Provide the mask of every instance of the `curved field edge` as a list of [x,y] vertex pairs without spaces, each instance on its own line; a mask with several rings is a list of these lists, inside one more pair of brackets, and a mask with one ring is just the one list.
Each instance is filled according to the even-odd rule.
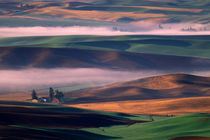
[[[80,129],[81,128],[96,124],[98,128],[104,125],[100,125],[106,123],[107,123],[106,119],[111,118],[117,122],[121,120],[124,122],[130,122],[124,126],[132,125],[134,120],[138,119],[140,121],[135,121],[141,123],[151,121],[151,116],[141,116],[125,114],[121,113],[103,112],[97,111],[87,110],[76,108],[66,107],[58,105],[46,104],[39,104],[27,102],[18,102],[4,101],[0,101],[0,112],[1,116],[0,121],[0,129],[2,133],[0,133],[0,138],[5,139],[54,139],[68,139],[70,138],[76,140],[84,139],[91,140],[117,138],[115,137],[111,137],[98,134],[91,133]],[[94,119],[94,116],[104,116],[104,120]],[[155,120],[162,119],[165,117],[154,116]],[[87,124],[82,125],[85,121]],[[73,120],[77,117],[77,121]],[[115,125],[114,123],[109,126]],[[82,117],[88,117],[85,119]],[[120,124],[124,125],[124,123]],[[93,122],[90,121],[93,120]]]
[[118,126],[106,127],[102,127],[99,129],[82,129],[84,130],[98,134],[109,136],[120,137],[115,139],[117,140],[126,140],[130,139],[135,140],[152,140],[156,139],[161,140],[166,140],[177,137],[186,136],[193,136],[210,137],[210,132],[209,134],[210,126],[210,115],[208,114],[197,113],[195,114],[191,114],[179,116],[162,120],[149,123],[140,124],[136,124],[129,126]]
[[[70,138],[79,139],[110,139],[121,140],[125,139],[126,140],[130,139],[137,140],[152,140],[156,139],[167,140],[173,138],[185,136],[193,136],[210,137],[209,131],[210,129],[210,114],[200,113],[196,113],[194,114],[190,114],[174,117],[165,118],[163,117],[155,120],[151,122],[131,124],[132,125],[121,125],[115,126],[115,125],[104,127],[94,128],[90,128],[74,129],[65,127],[63,128],[44,127],[44,122],[42,127],[38,126],[38,127],[31,125],[30,126],[24,125],[20,125],[11,123],[7,125],[1,125],[0,128],[1,132],[5,132],[1,136],[1,138],[16,138],[10,134],[15,134],[20,138],[33,138],[38,139],[42,138],[49,139],[66,139]],[[23,102],[12,102],[0,101],[1,105],[13,105],[13,107],[16,106],[16,110],[12,112],[24,115],[24,109],[29,113],[27,116],[30,114],[27,110],[40,112],[43,116],[47,113],[49,115],[58,116],[54,114],[66,114],[72,115],[76,114],[80,115],[85,113],[90,116],[91,112],[90,110],[85,110],[77,108],[69,108],[65,107],[46,104],[38,104]],[[131,119],[139,118],[141,121],[143,118],[148,119],[157,118],[158,116],[138,116],[130,115]],[[121,118],[127,114],[119,114],[111,113],[109,116],[115,117],[120,115]],[[3,112],[11,112],[7,110]],[[95,114],[96,112],[92,111]]]
[[121,51],[139,53],[159,54],[164,55],[187,56],[197,57],[210,58],[210,40],[210,36],[206,35],[207,36],[153,36],[147,35],[149,36],[144,36],[138,35],[140,36],[111,36],[113,37],[107,36],[63,36],[29,37],[4,38],[0,39],[0,47],[13,47],[11,46],[20,47],[34,47],[57,48],[73,48],[91,50],[104,50]]

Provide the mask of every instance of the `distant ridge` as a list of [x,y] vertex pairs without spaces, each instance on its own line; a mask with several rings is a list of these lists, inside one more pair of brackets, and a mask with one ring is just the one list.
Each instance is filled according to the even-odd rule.
[[117,101],[141,100],[159,99],[174,98],[195,97],[210,96],[210,78],[184,74],[171,74],[169,75],[157,76],[148,78],[131,81],[120,83],[118,83],[106,86],[99,88],[91,89],[78,92],[69,94],[69,96],[78,97],[78,99],[73,103],[89,103],[94,102]]

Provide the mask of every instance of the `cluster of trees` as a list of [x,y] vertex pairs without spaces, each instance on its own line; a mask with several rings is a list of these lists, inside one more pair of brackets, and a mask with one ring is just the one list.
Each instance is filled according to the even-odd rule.
[[57,88],[54,92],[54,90],[51,86],[49,89],[49,99],[51,103],[55,97],[56,98],[61,102],[63,102],[64,96],[63,92],[58,90]]
[[[64,94],[61,90],[60,92],[57,88],[54,92],[54,90],[51,86],[49,89],[49,94],[48,101],[51,102],[55,99],[54,98],[58,99],[59,102],[63,102],[64,100]],[[39,99],[37,95],[37,93],[34,88],[32,91],[32,101],[34,99],[38,100]]]

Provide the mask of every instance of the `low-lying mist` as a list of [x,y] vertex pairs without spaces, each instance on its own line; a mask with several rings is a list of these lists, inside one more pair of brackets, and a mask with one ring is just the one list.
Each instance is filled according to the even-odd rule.
[[47,88],[51,86],[54,87],[63,87],[75,85],[87,85],[93,84],[98,85],[115,83],[116,82],[120,82],[129,80],[159,74],[154,71],[148,72],[139,72],[117,71],[109,70],[90,68],[84,68],[70,69],[66,68],[50,69],[37,69],[31,68],[33,69],[15,70],[0,70],[0,93],[7,92],[26,92],[34,88],[37,89]]
[[[89,84],[98,85],[102,85],[131,80],[148,77],[153,76],[168,74],[171,72],[153,71],[119,71],[103,69],[91,68],[80,68],[72,69],[68,68],[48,69],[38,69],[30,68],[32,69],[14,70],[0,70],[0,93],[11,93],[28,92],[32,89],[42,89],[50,87],[66,87],[74,85],[91,85]],[[193,74],[203,76],[210,76],[210,72],[206,72],[192,72],[188,74]]]
[[209,25],[197,24],[188,23],[172,24],[164,24],[150,23],[138,22],[135,22],[127,24],[127,26],[119,27],[93,27],[81,26],[59,27],[41,27],[37,26],[33,27],[0,27],[0,37],[11,37],[30,36],[49,36],[70,35],[101,35],[105,36],[124,35],[210,35],[210,30]]

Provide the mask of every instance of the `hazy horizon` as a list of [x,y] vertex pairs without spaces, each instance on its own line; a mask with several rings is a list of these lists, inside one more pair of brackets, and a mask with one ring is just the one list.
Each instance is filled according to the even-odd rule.
[[5,37],[13,37],[34,36],[51,36],[72,35],[97,35],[106,36],[127,35],[210,35],[210,29],[208,25],[198,24],[187,23],[173,24],[168,24],[140,23],[137,22],[133,23],[129,23],[130,27],[120,28],[114,27],[109,27],[103,26],[99,27],[79,26],[72,26],[64,27],[60,26],[50,27],[39,26],[25,27],[0,27],[0,37],[4,38]]

